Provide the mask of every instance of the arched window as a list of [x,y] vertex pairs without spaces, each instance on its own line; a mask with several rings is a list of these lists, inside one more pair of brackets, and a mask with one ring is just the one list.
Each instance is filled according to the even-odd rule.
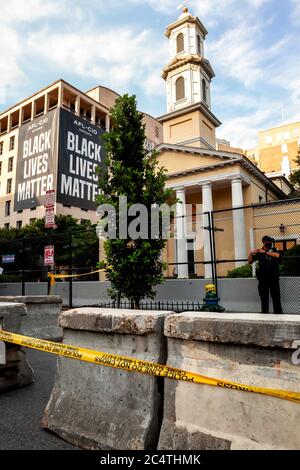
[[197,35],[197,51],[199,54],[200,56],[201,54],[201,40],[200,35]]
[[206,83],[205,79],[202,79],[202,100],[206,102],[207,102],[207,94]]
[[176,81],[176,101],[177,101],[181,100],[185,98],[185,86],[184,79],[183,77],[179,77]]
[[184,51],[184,37],[183,33],[179,33],[181,34],[178,34],[176,41],[177,41],[177,53],[179,53],[183,51]]

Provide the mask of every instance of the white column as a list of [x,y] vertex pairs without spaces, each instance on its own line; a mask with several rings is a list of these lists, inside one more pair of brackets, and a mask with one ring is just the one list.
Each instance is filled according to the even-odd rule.
[[94,125],[96,122],[96,109],[95,105],[92,105],[91,114],[91,121]]
[[80,96],[77,95],[75,101],[75,114],[78,116],[80,116]]
[[106,114],[105,119],[105,126],[106,132],[110,132],[110,115],[108,114]]
[[[209,215],[204,213],[213,211],[212,185],[211,183],[207,183],[202,186],[202,199],[203,221],[203,227],[209,227]],[[203,237],[204,249],[204,261],[207,262],[211,261],[210,233],[208,229],[204,229]],[[205,264],[205,279],[212,279],[212,269],[211,264]]]
[[181,188],[176,191],[176,198],[182,203],[178,203],[176,209],[176,229],[177,251],[177,263],[185,263],[177,265],[178,278],[184,279],[188,278],[188,259],[187,252],[186,229],[186,208],[185,189]]
[[31,120],[34,120],[36,112],[36,104],[35,100],[32,101],[31,114]]
[[46,93],[44,99],[44,114],[47,114],[48,113],[49,105],[49,95],[50,94]]
[[[233,223],[234,243],[235,259],[247,259],[246,240],[244,209],[238,210],[233,210]],[[232,184],[232,208],[241,207],[244,205],[243,196],[242,180],[240,178],[232,179],[231,186]],[[237,261],[235,264],[236,268],[242,266],[246,264],[246,262]]]
[[62,83],[60,83],[58,89],[58,107],[62,107],[63,103],[63,87]]

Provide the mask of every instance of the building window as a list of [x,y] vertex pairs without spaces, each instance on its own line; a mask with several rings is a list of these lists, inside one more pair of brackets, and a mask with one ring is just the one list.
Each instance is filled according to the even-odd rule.
[[80,225],[86,225],[88,223],[88,219],[81,219],[80,223],[82,224]]
[[5,223],[4,226],[4,227],[7,231],[10,227],[10,224],[9,223]]
[[9,200],[10,201],[6,201],[5,206],[5,214],[6,218],[8,216],[10,216],[11,210],[11,201]]
[[289,240],[277,240],[274,244],[274,245],[279,252],[283,255],[286,251],[297,246],[297,240],[293,239]]
[[8,161],[8,172],[14,171],[13,170],[13,159],[14,161],[13,157],[10,157]]
[[195,274],[195,259],[194,240],[192,239],[188,240],[187,241],[187,246],[188,264],[188,271],[189,277],[194,276]]
[[0,143],[0,155],[4,154],[3,153],[4,143],[2,140]]
[[32,207],[31,206],[30,211],[35,211],[36,209],[36,207]]
[[185,98],[185,82],[183,77],[179,77],[176,81],[176,101],[177,101],[181,100]]
[[36,220],[36,218],[30,218],[29,222],[31,223],[29,224],[33,224]]
[[0,162],[0,175],[1,177],[2,169],[2,162]]
[[200,35],[197,35],[197,51],[199,54],[200,56],[201,54],[201,40]]
[[18,210],[17,213],[19,214],[23,213],[23,210]]
[[12,180],[11,178],[7,180],[7,194],[10,194],[12,191]]
[[14,150],[15,146],[15,136],[12,136],[10,139],[9,149],[10,151]]
[[87,212],[88,212],[88,209],[82,208],[81,209],[82,211]]
[[176,41],[177,41],[177,53],[183,52],[184,50],[184,37],[183,33],[179,33],[181,34],[178,34]]
[[300,129],[299,128],[295,128],[293,131],[294,138],[295,137],[299,137],[300,135]]
[[205,79],[202,79],[202,97],[203,101],[207,102],[207,94],[206,83]]
[[288,148],[287,144],[282,144],[282,153],[285,154],[288,152]]
[[157,126],[155,126],[155,137],[158,138],[160,137],[159,127]]
[[286,140],[290,139],[291,135],[290,131],[286,131],[285,133],[284,131],[284,140]]
[[19,231],[22,227],[22,221],[17,221],[16,223],[16,227]]

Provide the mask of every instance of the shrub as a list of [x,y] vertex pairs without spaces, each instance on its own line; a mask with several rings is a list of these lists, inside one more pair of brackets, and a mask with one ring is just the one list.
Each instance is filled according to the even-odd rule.
[[240,267],[228,272],[227,277],[228,278],[252,278],[253,276],[252,270],[252,266],[248,264],[249,265],[247,265]]

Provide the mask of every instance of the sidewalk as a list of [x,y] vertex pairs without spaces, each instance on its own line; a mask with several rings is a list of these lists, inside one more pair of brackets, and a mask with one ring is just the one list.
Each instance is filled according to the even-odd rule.
[[56,362],[57,358],[48,354],[42,352],[27,349],[27,355],[29,363],[34,370],[35,378],[35,382],[33,385],[11,392],[0,394],[0,450],[76,450],[77,448],[67,443],[53,434],[46,431],[41,428],[41,422],[44,410],[50,396],[54,380],[56,369]]

